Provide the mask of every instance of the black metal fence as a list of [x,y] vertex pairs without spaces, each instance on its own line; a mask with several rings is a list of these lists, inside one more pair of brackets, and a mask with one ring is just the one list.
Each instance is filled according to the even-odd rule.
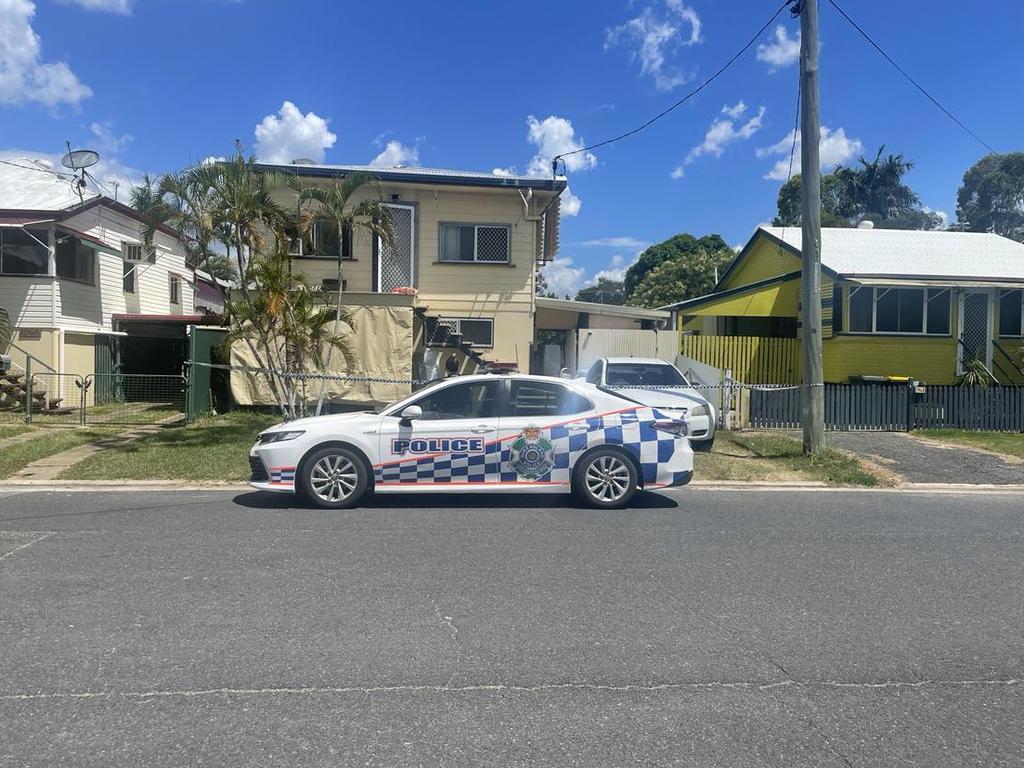
[[[921,393],[904,384],[825,384],[825,424],[827,430],[903,431],[931,428],[1024,432],[1024,387],[1009,386],[967,387],[951,385],[928,385]],[[798,428],[800,424],[801,395],[798,388],[758,388],[751,389],[749,405],[749,426],[757,428]]]

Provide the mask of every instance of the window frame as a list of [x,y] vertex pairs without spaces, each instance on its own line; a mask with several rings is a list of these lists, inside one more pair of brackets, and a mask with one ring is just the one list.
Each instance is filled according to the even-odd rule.
[[[511,265],[511,254],[512,224],[491,223],[443,221],[438,223],[438,241],[437,262],[445,264],[502,265]],[[469,260],[457,259],[448,259],[444,257],[444,236],[446,227],[473,227],[474,231],[473,248],[473,258]],[[479,230],[482,228],[505,229],[507,237],[506,241],[505,258],[501,260],[482,260],[478,258],[479,250]]]
[[96,250],[91,247],[80,238],[72,235],[67,235],[68,239],[72,241],[74,250],[73,254],[73,262],[77,272],[79,249],[87,251],[89,255],[87,259],[83,259],[82,263],[89,263],[88,269],[89,277],[85,278],[76,276],[61,275],[60,270],[60,243],[56,243],[54,256],[56,277],[61,280],[67,280],[91,286],[96,286],[97,256]]
[[[156,257],[156,249],[154,245],[147,246],[146,244],[139,242],[134,242],[126,240],[121,240],[121,254],[123,260],[134,264],[139,263],[155,263]],[[132,255],[136,248],[140,257],[136,258]]]
[[[126,260],[122,260],[123,267],[122,274],[122,292],[126,294],[136,295],[138,289],[137,278],[138,274],[137,267],[138,262]],[[127,285],[125,281],[130,277],[130,289]]]
[[[174,273],[168,273],[169,304],[173,306],[183,307],[183,281],[181,275]],[[175,301],[175,285],[177,294],[177,301]]]
[[[489,324],[490,330],[490,344],[479,344],[472,342],[467,342],[475,349],[494,349],[494,333],[495,329],[494,318],[478,317],[467,317],[439,316],[436,320],[440,323],[445,323],[452,322],[456,323],[456,330],[453,332],[461,334],[461,325],[463,321],[484,322]],[[434,347],[444,347],[448,344],[440,342],[433,342],[428,340],[427,346]]]
[[[1024,338],[1024,288],[1009,288],[1000,290],[997,303],[999,314],[999,321],[996,325],[996,334],[995,338],[1004,339],[1011,339]],[[1004,334],[1002,329],[1003,315],[1002,301],[1009,293],[1017,293],[1020,305],[1019,324],[1016,334]]]
[[[875,336],[949,338],[953,336],[952,309],[952,287],[934,287],[895,285],[850,285],[845,300],[844,335],[867,336]],[[921,331],[878,331],[878,303],[880,290],[886,293],[893,290],[913,290],[922,292]],[[940,295],[944,291],[950,295],[947,307],[947,330],[943,333],[928,333],[929,304],[935,298],[929,294]],[[871,291],[871,330],[853,330],[852,315],[854,293],[860,291]],[[897,324],[899,321],[899,312],[897,308]]]
[[433,419],[428,417],[422,420],[429,423],[473,419],[501,419],[502,411],[507,408],[508,391],[503,380],[496,378],[491,380],[460,381],[456,379],[442,387],[438,387],[412,400],[406,401],[404,405],[400,403],[388,410],[385,415],[389,416],[400,417],[402,411],[411,406],[419,406],[425,414],[429,412],[422,405],[426,400],[442,392],[459,387],[464,387],[481,385],[495,388],[495,404],[496,412],[492,415],[463,415],[447,418]]
[[[508,383],[508,390],[507,401],[500,415],[501,418],[518,419],[541,419],[564,418],[570,419],[595,410],[595,402],[572,387],[557,381],[538,381],[533,379],[519,378],[511,378]],[[515,388],[522,386],[547,387],[558,389],[567,397],[574,397],[586,404],[582,409],[569,412],[565,412],[534,414],[520,414],[513,412],[516,406],[515,399]]]
[[[50,234],[48,230],[25,226],[0,227],[0,276],[7,277],[44,277],[49,276],[50,262],[51,256],[55,258],[55,247],[51,247],[49,238]],[[3,247],[4,235],[12,231],[21,231],[27,234],[29,238],[42,248],[45,255],[41,272],[8,272],[3,269]],[[37,235],[43,234],[42,239]]]

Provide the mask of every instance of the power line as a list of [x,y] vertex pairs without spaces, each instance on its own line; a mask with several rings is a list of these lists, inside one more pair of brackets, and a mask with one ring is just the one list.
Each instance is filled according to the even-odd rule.
[[862,28],[839,6],[835,0],[828,0],[835,10],[874,48],[901,74],[918,90],[932,102],[942,112],[991,153],[997,152],[944,106],[921,85],[872,39],[870,35]]
[[552,158],[552,170],[556,168],[558,161],[566,157],[605,146],[629,137],[643,130],[670,113],[704,89],[721,75],[754,44],[771,25],[787,6],[791,4],[792,0],[785,0],[780,6],[747,43],[720,68],[697,87],[664,110],[642,124],[624,133],[597,143],[557,155]]
[[0,163],[14,167],[29,170],[33,170],[39,172],[44,173],[63,178],[67,178],[71,177],[71,174],[66,174],[36,165],[25,165],[5,160],[0,159]]

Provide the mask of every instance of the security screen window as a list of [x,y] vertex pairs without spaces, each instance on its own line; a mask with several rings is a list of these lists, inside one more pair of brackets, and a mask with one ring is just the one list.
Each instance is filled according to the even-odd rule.
[[0,227],[0,275],[45,275],[48,271],[48,234],[46,230],[25,229],[20,227]]
[[486,225],[441,223],[440,228],[440,245],[439,260],[444,262],[487,263],[505,263],[509,262],[510,227],[506,225]]

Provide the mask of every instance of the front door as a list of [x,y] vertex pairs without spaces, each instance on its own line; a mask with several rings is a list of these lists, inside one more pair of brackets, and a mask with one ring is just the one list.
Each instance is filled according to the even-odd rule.
[[460,485],[496,482],[498,478],[498,436],[500,404],[503,398],[503,379],[457,383],[433,389],[409,405],[417,405],[422,409],[423,417],[405,423],[396,415],[383,417],[380,429],[380,464],[377,482],[385,485],[408,484],[441,484]]
[[390,211],[394,236],[394,243],[390,245],[380,238],[377,238],[377,248],[375,286],[378,292],[389,293],[400,287],[413,287],[415,282],[415,207],[410,205],[387,204]]
[[991,292],[987,290],[968,290],[961,291],[959,301],[959,314],[958,332],[959,338],[957,368],[958,375],[963,373],[965,363],[975,358],[980,359],[990,370],[992,365],[992,311]]

